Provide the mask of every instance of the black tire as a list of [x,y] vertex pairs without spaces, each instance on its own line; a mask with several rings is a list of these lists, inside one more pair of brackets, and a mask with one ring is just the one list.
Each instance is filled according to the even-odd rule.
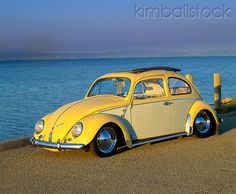
[[90,150],[95,154],[101,157],[107,157],[112,155],[116,152],[118,144],[119,135],[114,126],[110,125],[105,125],[100,129],[96,135],[93,140],[90,144]]
[[194,131],[198,137],[203,138],[205,138],[215,134],[215,122],[214,118],[210,112],[203,110],[199,112],[195,118],[194,123]]

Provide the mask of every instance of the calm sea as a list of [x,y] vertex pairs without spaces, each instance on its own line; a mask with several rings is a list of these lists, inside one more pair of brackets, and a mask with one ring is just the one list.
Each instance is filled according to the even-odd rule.
[[236,96],[236,57],[177,57],[175,58],[144,58],[122,59],[90,59],[72,60],[50,61],[32,61],[10,62],[0,62],[0,141],[32,134],[34,129],[35,122],[43,116],[53,111],[62,105],[69,102],[83,98],[88,88],[95,78],[109,72],[126,70],[130,70],[136,68],[154,66],[172,66],[182,69],[181,74],[192,74],[195,82],[205,100],[210,103],[213,103],[213,72],[219,72],[222,77],[222,97],[232,97]]

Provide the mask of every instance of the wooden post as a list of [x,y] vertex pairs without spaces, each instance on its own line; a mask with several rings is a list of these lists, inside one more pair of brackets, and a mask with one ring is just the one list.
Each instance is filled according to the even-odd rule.
[[215,108],[218,112],[221,108],[221,81],[220,74],[218,73],[214,73],[214,102]]
[[193,83],[193,79],[191,74],[186,74],[186,78],[189,82]]

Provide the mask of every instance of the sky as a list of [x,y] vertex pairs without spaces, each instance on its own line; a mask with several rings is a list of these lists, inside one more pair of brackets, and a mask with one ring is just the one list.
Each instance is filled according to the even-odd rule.
[[[121,0],[117,1],[113,0],[52,0],[0,0],[0,52],[22,51],[29,52],[60,53],[89,53],[131,51],[166,50],[166,51],[179,50],[236,50],[236,0],[231,0],[192,1],[172,0],[161,1],[155,0],[150,1],[130,0]],[[167,8],[173,11],[176,8],[182,8],[185,6],[196,8],[196,5],[202,13],[199,17],[183,16],[183,11],[177,10],[174,14],[162,9]],[[163,13],[161,18],[161,6]],[[223,14],[223,8],[226,12]]]

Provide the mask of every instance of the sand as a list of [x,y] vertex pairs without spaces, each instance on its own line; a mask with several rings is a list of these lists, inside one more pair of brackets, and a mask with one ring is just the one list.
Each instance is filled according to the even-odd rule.
[[235,112],[224,116],[225,122],[222,127],[221,131],[221,135],[217,135],[204,139],[200,139],[195,136],[167,141],[159,143],[141,146],[130,150],[124,149],[120,151],[117,155],[107,158],[99,158],[94,156],[91,152],[79,151],[71,151],[54,153],[38,148],[34,148],[30,146],[0,152],[0,193],[87,193],[228,193],[236,193],[236,117]]

